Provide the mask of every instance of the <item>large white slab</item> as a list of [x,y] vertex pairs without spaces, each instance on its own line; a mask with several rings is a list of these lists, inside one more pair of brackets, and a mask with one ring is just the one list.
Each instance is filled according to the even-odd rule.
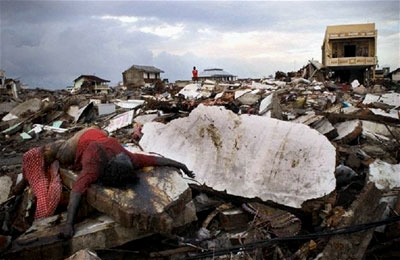
[[326,137],[305,125],[288,122],[257,116],[243,115],[239,116],[221,107],[200,105],[187,117],[174,120],[166,125],[154,122],[145,124],[140,144],[147,152],[155,152],[165,156],[185,163],[196,175],[196,180],[209,186],[216,190],[225,191],[231,194],[246,197],[256,197],[299,208],[305,200],[323,196],[335,189],[335,149]]

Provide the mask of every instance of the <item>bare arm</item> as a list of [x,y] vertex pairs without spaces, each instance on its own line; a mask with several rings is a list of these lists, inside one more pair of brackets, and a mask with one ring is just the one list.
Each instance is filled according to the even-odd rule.
[[99,167],[101,167],[101,159],[98,155],[100,154],[100,147],[95,143],[93,143],[88,146],[88,149],[83,153],[82,160],[82,170],[77,179],[73,185],[72,190],[70,196],[67,212],[67,221],[61,231],[61,236],[65,238],[70,238],[74,233],[73,227],[75,218],[80,202],[82,194],[86,192],[87,188],[98,179],[99,173]]
[[82,194],[77,192],[71,191],[67,214],[67,219],[66,223],[62,228],[61,232],[61,236],[64,238],[69,238],[73,236],[74,232],[74,227],[73,229],[74,221],[79,206]]
[[175,167],[180,169],[189,177],[194,178],[195,176],[195,174],[187,168],[188,167],[184,164],[168,158],[162,157],[155,157],[155,165],[158,166],[170,166]]
[[137,154],[129,153],[133,164],[135,168],[140,168],[148,166],[170,166],[175,167],[180,169],[188,176],[192,178],[196,177],[195,176],[193,172],[188,169],[186,165],[177,161],[167,158],[158,156],[154,156],[141,154]]

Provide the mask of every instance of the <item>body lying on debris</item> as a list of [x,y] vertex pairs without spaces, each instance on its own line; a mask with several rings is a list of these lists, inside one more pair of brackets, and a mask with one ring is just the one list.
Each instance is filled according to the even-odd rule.
[[24,176],[31,186],[37,198],[37,205],[35,218],[40,218],[49,216],[53,214],[59,201],[61,192],[61,182],[58,173],[58,161],[63,165],[74,165],[74,169],[80,171],[78,178],[73,185],[68,206],[67,222],[62,230],[61,235],[66,238],[71,237],[74,232],[73,228],[74,218],[76,214],[82,194],[84,194],[91,183],[98,182],[107,186],[121,187],[127,183],[135,181],[136,177],[135,170],[148,166],[170,166],[179,168],[188,176],[193,178],[194,174],[183,164],[167,158],[129,152],[114,138],[108,136],[106,132],[96,128],[90,128],[82,130],[66,141],[59,141],[43,147],[34,148],[24,154],[23,161],[23,170]]

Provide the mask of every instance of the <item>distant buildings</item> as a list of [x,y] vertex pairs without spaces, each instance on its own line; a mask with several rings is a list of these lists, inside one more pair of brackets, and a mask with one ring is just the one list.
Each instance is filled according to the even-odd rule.
[[228,72],[227,72],[220,68],[209,68],[211,69],[206,69],[200,73],[198,77],[200,81],[201,80],[207,80],[205,79],[220,81],[232,81],[236,80],[237,76],[234,75]]
[[375,68],[377,64],[377,31],[373,22],[368,24],[355,24],[347,25],[327,26],[322,47],[322,62],[324,66],[335,72],[335,74],[340,80],[349,82],[357,78],[361,82],[368,79],[375,79]]
[[125,70],[122,74],[123,78],[123,82],[124,86],[130,89],[133,88],[138,88],[143,87],[146,83],[153,84],[157,81],[162,79],[161,78],[160,73],[164,73],[164,71],[153,66],[132,65],[129,69]]
[[102,94],[107,94],[109,90],[109,87],[107,83],[111,81],[107,80],[106,80],[93,75],[82,75],[80,76],[74,80],[74,83],[73,92],[83,89],[86,90],[91,93]]

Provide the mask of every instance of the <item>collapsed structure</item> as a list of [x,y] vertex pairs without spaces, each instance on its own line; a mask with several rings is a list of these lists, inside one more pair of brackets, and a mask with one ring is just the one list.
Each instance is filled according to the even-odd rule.
[[107,83],[111,81],[107,80],[106,80],[93,75],[82,75],[80,76],[74,80],[74,85],[72,91],[75,92],[80,91],[81,89],[87,92],[95,94],[108,94],[109,90],[109,86]]

